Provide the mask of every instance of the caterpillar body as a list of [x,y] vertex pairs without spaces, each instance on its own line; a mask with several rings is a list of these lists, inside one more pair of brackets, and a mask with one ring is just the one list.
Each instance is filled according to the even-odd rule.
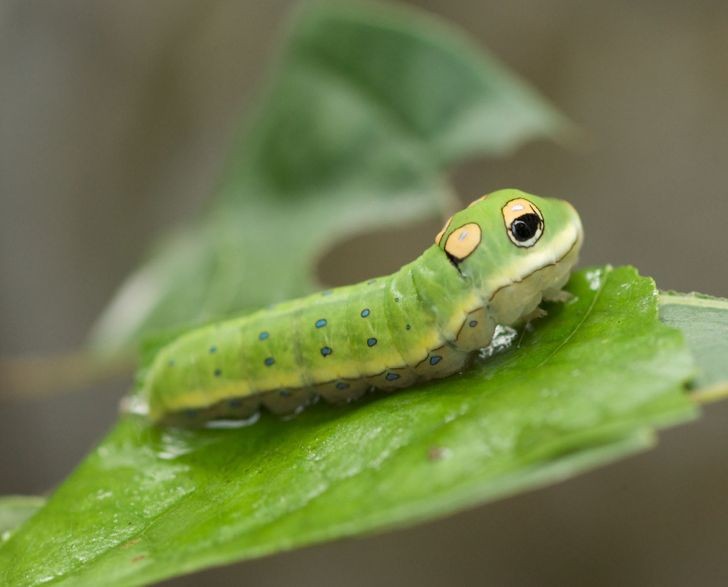
[[145,404],[150,418],[156,422],[195,424],[211,420],[248,418],[263,406],[277,414],[292,414],[319,396],[331,403],[351,402],[371,389],[392,391],[460,371],[474,351],[490,344],[496,325],[515,325],[531,316],[543,298],[557,299],[577,259],[583,236],[579,215],[566,201],[531,195],[509,188],[484,196],[450,218],[429,248],[420,257],[390,275],[296,299],[241,317],[205,326],[183,334],[158,352],[142,383],[138,398]]

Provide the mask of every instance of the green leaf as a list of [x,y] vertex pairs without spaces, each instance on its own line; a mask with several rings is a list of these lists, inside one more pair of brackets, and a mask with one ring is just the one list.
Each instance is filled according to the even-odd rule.
[[728,396],[728,300],[695,293],[685,294],[674,292],[665,292],[660,295],[660,316],[664,322],[682,330],[689,347],[693,353],[699,369],[696,377],[692,383],[694,399],[703,402],[710,401]]
[[567,287],[575,296],[569,303],[549,305],[549,316],[529,328],[493,356],[481,359],[465,373],[387,396],[383,395],[342,408],[316,405],[288,422],[267,415],[248,428],[191,430],[153,428],[141,419],[126,417],[51,498],[47,506],[18,530],[0,551],[0,584],[138,585],[212,565],[255,557],[316,542],[412,523],[565,478],[651,446],[655,428],[691,419],[696,412],[683,387],[695,368],[680,332],[658,321],[658,295],[652,281],[628,267],[606,268],[578,272]]
[[348,2],[307,4],[293,25],[255,117],[231,157],[227,173],[205,217],[188,230],[182,230],[158,245],[145,264],[129,277],[95,327],[92,346],[112,352],[134,344],[142,334],[200,322],[300,295],[317,287],[312,277],[315,259],[336,240],[372,228],[434,214],[455,202],[443,175],[448,164],[476,154],[506,154],[527,140],[564,132],[566,121],[536,94],[458,32],[413,9]]
[[44,505],[45,499],[41,497],[31,496],[4,496],[0,498],[0,546],[9,539],[15,529],[23,523]]

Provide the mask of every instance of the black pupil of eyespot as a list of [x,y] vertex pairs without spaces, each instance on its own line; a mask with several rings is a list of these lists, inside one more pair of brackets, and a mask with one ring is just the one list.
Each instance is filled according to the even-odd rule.
[[529,240],[535,235],[539,228],[541,223],[540,217],[534,213],[527,213],[514,220],[511,226],[511,232],[517,241],[522,242]]

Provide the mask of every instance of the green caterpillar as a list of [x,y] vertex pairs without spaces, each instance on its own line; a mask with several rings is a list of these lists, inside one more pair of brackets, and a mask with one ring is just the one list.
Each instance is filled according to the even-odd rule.
[[431,246],[418,258],[391,275],[293,300],[245,316],[194,329],[162,348],[153,361],[142,384],[139,396],[152,420],[172,423],[245,418],[257,413],[261,405],[277,414],[292,414],[319,396],[332,403],[350,402],[373,388],[390,392],[423,381],[447,376],[461,370],[474,351],[490,344],[496,325],[514,325],[532,317],[542,299],[558,299],[578,256],[583,237],[580,219],[573,207],[565,201],[534,196],[508,188],[480,198],[450,218]]

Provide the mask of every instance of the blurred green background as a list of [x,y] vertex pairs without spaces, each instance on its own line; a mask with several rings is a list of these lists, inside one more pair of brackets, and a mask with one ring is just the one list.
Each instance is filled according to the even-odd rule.
[[[242,107],[248,107],[278,38],[279,26],[294,2],[171,1],[118,3],[5,1],[0,11],[0,356],[63,351],[77,347],[123,277],[134,268],[158,232],[193,218],[216,185]],[[464,202],[494,188],[511,186],[571,200],[581,212],[587,232],[583,263],[633,263],[665,289],[694,290],[727,297],[728,145],[728,4],[718,1],[595,2],[518,0],[511,2],[411,1],[459,25],[530,82],[584,129],[584,138],[576,149],[535,142],[506,160],[476,160],[451,172]],[[459,514],[446,520],[371,538],[343,541],[174,580],[168,584],[430,585],[453,584],[560,585],[723,585],[728,577],[723,557],[728,544],[728,473],[724,448],[728,443],[728,406],[716,405],[695,425],[668,432],[657,450],[564,484]],[[118,400],[129,382],[121,380],[78,393],[0,405],[0,493],[43,493],[59,482],[115,420]],[[341,284],[394,269],[428,245],[441,222],[434,221],[345,242],[321,261],[319,271],[326,283]]]

